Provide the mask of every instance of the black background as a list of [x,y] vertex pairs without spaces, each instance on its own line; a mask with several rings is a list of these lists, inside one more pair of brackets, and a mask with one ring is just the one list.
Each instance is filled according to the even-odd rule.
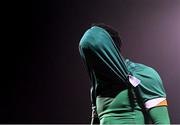
[[164,84],[168,97],[170,114],[172,123],[180,123],[179,115],[180,111],[179,91],[180,85],[180,66],[179,68],[180,60],[180,4],[180,0],[110,0],[97,1],[78,0],[74,1],[64,0],[33,0],[31,4],[31,13],[28,18],[31,23],[25,24],[25,28],[30,26],[30,36],[26,37],[22,42],[16,44],[14,51],[16,58],[16,67],[15,65],[16,72],[12,79],[14,78],[16,82],[10,84],[6,93],[10,92],[10,96],[4,96],[3,99],[1,111],[1,122],[4,123],[89,123],[91,115],[91,107],[89,95],[89,79],[80,57],[79,54],[78,47],[79,41],[85,30],[89,27],[91,23],[98,22],[103,22],[113,26],[118,30],[123,40],[123,55],[137,62],[143,63],[153,67],[159,72],[164,82]]

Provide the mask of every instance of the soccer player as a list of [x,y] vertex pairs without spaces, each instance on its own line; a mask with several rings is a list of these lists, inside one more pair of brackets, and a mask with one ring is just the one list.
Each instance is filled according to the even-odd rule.
[[161,79],[157,72],[152,68],[142,64],[135,63],[127,59],[122,56],[120,51],[121,47],[121,40],[117,31],[113,28],[107,25],[103,24],[94,24],[91,28],[87,30],[81,39],[79,45],[80,54],[85,64],[90,78],[91,84],[91,90],[92,112],[92,119],[91,124],[144,124],[148,122],[150,118],[154,124],[170,124],[167,106],[166,96]]

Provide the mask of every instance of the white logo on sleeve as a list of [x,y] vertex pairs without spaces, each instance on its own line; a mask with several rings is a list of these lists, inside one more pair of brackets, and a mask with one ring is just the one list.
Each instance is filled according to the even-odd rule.
[[131,75],[129,75],[129,82],[135,87],[140,84],[141,81],[137,78]]

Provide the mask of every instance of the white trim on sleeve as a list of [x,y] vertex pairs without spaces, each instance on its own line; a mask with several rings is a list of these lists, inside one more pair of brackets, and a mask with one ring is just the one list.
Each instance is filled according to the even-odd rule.
[[149,109],[157,105],[161,102],[167,99],[165,98],[161,97],[163,98],[157,98],[149,100],[145,102],[145,106],[148,110]]

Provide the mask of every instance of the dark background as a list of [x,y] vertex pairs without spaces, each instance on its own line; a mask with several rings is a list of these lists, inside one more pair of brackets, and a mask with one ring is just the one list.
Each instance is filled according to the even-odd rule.
[[103,22],[113,26],[118,30],[123,40],[123,55],[137,62],[143,63],[153,67],[159,72],[164,82],[164,84],[168,97],[169,107],[169,111],[172,123],[180,123],[179,114],[180,116],[180,102],[179,98],[180,92],[179,90],[180,86],[180,54],[180,0],[100,0],[88,0],[76,0],[72,1],[68,0],[32,0],[31,14],[29,15],[31,23],[27,23],[26,26],[31,27],[31,36],[27,38],[21,43],[18,46],[16,50],[16,67],[15,84],[11,85],[8,90],[11,94],[7,100],[4,96],[8,103],[2,103],[1,114],[1,122],[4,123],[89,123],[91,115],[91,107],[89,95],[89,79],[80,57],[79,54],[78,47],[79,41],[85,30],[89,27],[91,23],[98,22]]

